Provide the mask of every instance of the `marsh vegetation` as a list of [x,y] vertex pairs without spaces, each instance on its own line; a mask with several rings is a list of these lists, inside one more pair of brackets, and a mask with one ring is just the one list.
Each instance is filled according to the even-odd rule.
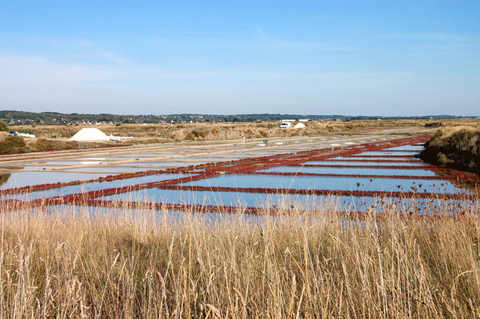
[[241,215],[226,215],[207,220],[193,211],[184,213],[180,219],[167,211],[156,212],[148,209],[106,211],[65,206],[52,208],[45,207],[14,213],[2,212],[0,240],[0,317],[179,318],[317,318],[321,317],[350,318],[366,317],[387,318],[469,318],[478,316],[480,308],[480,221],[477,216],[425,218],[420,216],[402,217],[395,207],[380,215],[370,214],[357,217],[337,213],[293,211],[288,217],[263,217],[253,222]]
[[480,173],[480,129],[472,127],[459,126],[454,128],[440,129],[436,133],[425,145],[425,149],[420,154],[420,158],[429,163]]

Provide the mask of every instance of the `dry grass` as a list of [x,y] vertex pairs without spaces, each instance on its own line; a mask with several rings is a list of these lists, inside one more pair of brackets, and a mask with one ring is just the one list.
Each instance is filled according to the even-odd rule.
[[385,212],[387,218],[379,220],[373,215],[364,220],[347,220],[340,215],[315,212],[307,217],[298,211],[289,217],[265,217],[249,222],[239,215],[207,222],[198,215],[187,213],[176,215],[167,212],[121,210],[103,215],[98,211],[94,217],[84,208],[59,207],[54,209],[43,207],[38,210],[1,214],[0,253],[0,317],[31,318],[268,318],[469,318],[480,316],[480,224],[476,215],[458,219],[400,219],[395,211]]
[[447,138],[461,131],[472,132],[477,131],[478,129],[472,126],[468,126],[460,125],[462,126],[458,126],[448,127],[444,129],[442,129],[442,138]]
[[[431,120],[356,120],[354,121],[318,121],[306,122],[306,127],[299,129],[292,128],[288,129],[279,128],[279,122],[266,122],[190,123],[166,124],[150,124],[146,125],[136,124],[108,125],[99,125],[87,126],[99,128],[108,135],[133,137],[133,139],[124,140],[120,142],[96,142],[78,143],[78,148],[101,147],[116,145],[154,144],[163,143],[236,140],[240,141],[243,135],[248,139],[260,139],[280,137],[305,136],[316,136],[334,134],[339,135],[359,134],[389,128],[404,128],[408,127],[422,129],[439,121]],[[33,126],[15,126],[10,128],[20,132],[34,134],[38,138],[51,139],[54,135],[57,139],[64,140],[69,138],[86,126],[58,125],[37,125]],[[442,125],[448,127],[470,126],[480,128],[480,119],[455,119],[453,120],[443,120]],[[31,150],[35,150],[36,139],[26,139]]]

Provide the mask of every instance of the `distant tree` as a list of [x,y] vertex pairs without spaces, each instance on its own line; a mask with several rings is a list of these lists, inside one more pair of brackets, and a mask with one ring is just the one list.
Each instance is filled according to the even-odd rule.
[[0,120],[0,131],[8,132],[9,130],[9,129],[6,123],[2,120]]

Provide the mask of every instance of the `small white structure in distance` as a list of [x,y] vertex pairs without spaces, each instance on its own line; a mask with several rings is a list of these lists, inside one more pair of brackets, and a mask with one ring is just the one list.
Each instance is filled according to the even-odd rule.
[[133,137],[123,137],[110,135],[109,138],[110,141],[121,141],[123,139],[133,139]]
[[35,138],[35,135],[26,133],[18,133],[18,136],[22,137],[31,138]]
[[306,127],[305,124],[301,123],[298,123],[293,127],[297,129],[299,128],[303,128]]
[[109,137],[104,133],[103,132],[96,128],[84,128],[78,132],[73,136],[69,139],[71,140],[76,141],[105,141],[109,140]]
[[283,122],[278,126],[281,128],[290,128],[292,126],[291,122]]

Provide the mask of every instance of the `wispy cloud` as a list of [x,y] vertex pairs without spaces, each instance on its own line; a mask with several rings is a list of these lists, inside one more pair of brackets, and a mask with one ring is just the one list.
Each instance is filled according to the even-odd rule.
[[78,43],[83,46],[90,47],[94,47],[95,45],[89,41],[83,39],[79,39],[81,40],[78,40]]
[[124,57],[114,52],[102,51],[103,52],[98,52],[97,55],[106,59],[110,61],[124,66],[133,67],[133,64]]

